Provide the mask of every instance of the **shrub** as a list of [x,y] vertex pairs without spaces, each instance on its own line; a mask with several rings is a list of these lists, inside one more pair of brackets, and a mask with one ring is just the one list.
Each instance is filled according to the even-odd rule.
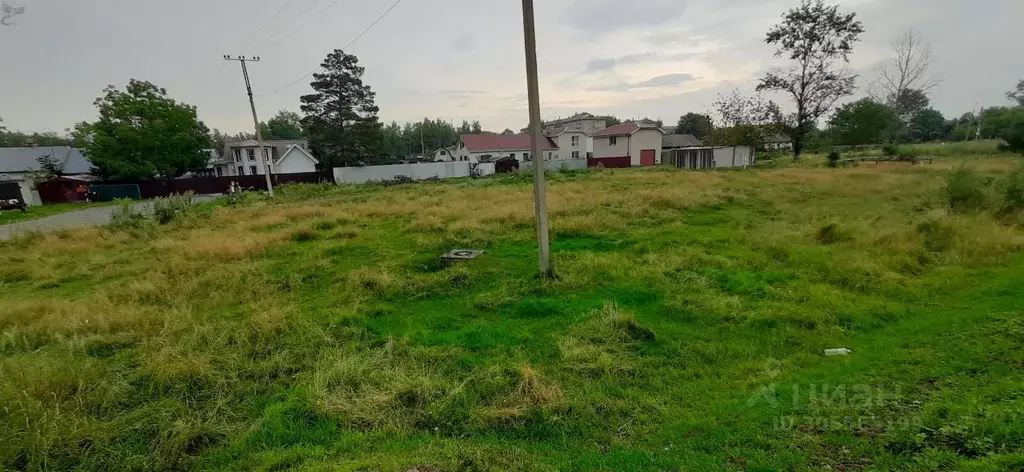
[[989,195],[988,182],[975,172],[963,167],[961,167],[949,175],[944,193],[951,211],[955,213],[964,213],[983,210],[989,205],[990,200]]
[[957,233],[955,229],[948,223],[938,220],[932,220],[920,224],[917,228],[918,233],[922,236],[923,242],[923,246],[929,251],[937,253],[946,251],[952,248],[955,242]]
[[1013,213],[1024,209],[1024,167],[1021,167],[1008,175],[1001,185],[1002,206],[1001,211],[1004,213]]
[[841,159],[841,155],[838,151],[832,150],[827,156],[828,163],[828,167],[833,168],[837,168]]
[[898,155],[900,151],[899,147],[894,144],[887,144],[882,147],[882,152],[883,156],[888,157],[894,157]]
[[152,209],[153,219],[161,225],[165,225],[169,224],[179,217],[189,213],[195,208],[194,195],[191,191],[181,195],[175,195],[162,199],[154,200]]
[[108,226],[113,229],[138,229],[144,226],[148,223],[148,218],[142,206],[138,206],[131,200],[124,199],[119,201],[117,207],[112,211],[111,220]]

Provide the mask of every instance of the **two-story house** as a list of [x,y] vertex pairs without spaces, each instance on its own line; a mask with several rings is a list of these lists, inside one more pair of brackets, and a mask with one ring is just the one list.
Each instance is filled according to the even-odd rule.
[[584,132],[580,130],[572,130],[563,127],[554,129],[546,132],[546,136],[550,139],[554,141],[558,149],[549,159],[586,159],[588,156],[588,141],[592,139]]
[[654,123],[629,122],[607,128],[594,134],[594,157],[588,161],[588,166],[593,167],[602,166],[606,168],[635,167],[639,166],[646,167],[655,166],[660,162],[663,143],[664,131]]
[[271,162],[270,174],[288,174],[316,172],[316,166],[320,163],[312,154],[305,140],[268,140],[264,141],[263,157],[260,157],[259,144],[254,140],[227,143],[221,159],[213,164],[214,171],[217,176],[242,176],[265,175],[267,170],[265,164],[268,158]]

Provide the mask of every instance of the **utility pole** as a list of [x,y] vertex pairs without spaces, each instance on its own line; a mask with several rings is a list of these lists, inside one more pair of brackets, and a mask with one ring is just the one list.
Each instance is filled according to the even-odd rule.
[[425,121],[421,123],[420,130],[421,152],[421,157],[425,157],[424,131],[424,127],[426,123],[426,119]]
[[537,228],[537,234],[539,246],[539,265],[542,277],[548,277],[552,275],[550,256],[550,246],[546,198],[545,167],[542,152],[543,133],[541,120],[534,12],[533,0],[522,0],[525,46],[530,125],[532,140],[532,152]]
[[269,196],[274,197],[274,191],[271,176],[273,163],[270,154],[265,149],[255,105],[249,77],[246,65],[246,61],[257,62],[261,61],[258,56],[248,58],[245,56],[234,57],[229,55],[223,55],[224,60],[231,60],[240,62],[247,92],[251,107],[254,122],[255,134],[259,148],[258,154],[264,162],[264,170]]

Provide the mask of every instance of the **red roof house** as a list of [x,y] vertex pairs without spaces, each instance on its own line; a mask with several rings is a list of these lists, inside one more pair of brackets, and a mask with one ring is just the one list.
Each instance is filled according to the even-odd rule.
[[664,131],[656,125],[651,123],[631,122],[613,126],[597,132],[593,135],[594,145],[594,157],[588,161],[588,166],[593,167],[601,166],[608,168],[641,166],[645,167],[654,166],[660,161]]
[[[528,161],[532,146],[531,136],[524,135],[471,134],[473,135],[461,135],[457,153],[460,160],[468,160],[472,162],[492,162],[505,157],[515,158],[520,161]],[[545,137],[541,147],[543,151],[558,151],[558,146],[550,138]]]

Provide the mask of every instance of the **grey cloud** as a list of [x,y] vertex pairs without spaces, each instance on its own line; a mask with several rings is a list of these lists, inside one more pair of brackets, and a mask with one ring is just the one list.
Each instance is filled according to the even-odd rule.
[[636,89],[647,88],[669,87],[679,85],[691,81],[695,79],[692,75],[683,73],[677,73],[653,77],[644,81],[631,83],[627,82],[622,82],[610,85],[594,85],[587,90],[596,91],[613,91],[624,92]]
[[668,23],[682,16],[687,7],[687,1],[679,0],[634,0],[626,4],[618,0],[574,0],[566,11],[566,19],[568,24],[577,29],[590,34],[601,35],[626,27],[658,25]]
[[611,71],[621,66],[638,64],[672,62],[696,58],[704,55],[700,53],[689,53],[661,54],[652,52],[625,55],[618,58],[595,58],[588,62],[584,71],[585,73],[589,73]]

